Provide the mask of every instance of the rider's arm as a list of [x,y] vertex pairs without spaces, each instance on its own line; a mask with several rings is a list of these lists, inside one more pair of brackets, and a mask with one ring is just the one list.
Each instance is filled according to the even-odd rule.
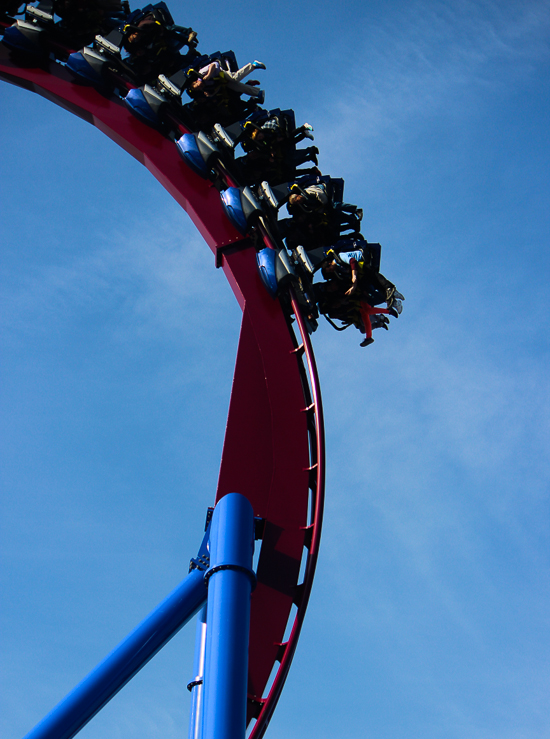
[[326,205],[328,202],[328,197],[324,185],[312,185],[305,188],[305,192],[311,197],[315,198],[321,205]]
[[217,62],[213,62],[206,67],[200,70],[201,75],[203,80],[207,81],[219,75],[220,71],[220,67],[219,62],[215,61]]
[[355,293],[359,286],[359,261],[362,256],[361,252],[349,252],[340,254],[340,259],[344,262],[350,265],[351,273],[351,287],[346,291],[346,295],[351,295]]

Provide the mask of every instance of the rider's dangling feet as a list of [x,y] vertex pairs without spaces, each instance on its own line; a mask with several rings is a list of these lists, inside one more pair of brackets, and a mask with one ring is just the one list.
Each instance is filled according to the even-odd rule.
[[360,344],[361,347],[365,347],[373,343],[374,343],[374,339],[372,337],[370,338],[366,337]]

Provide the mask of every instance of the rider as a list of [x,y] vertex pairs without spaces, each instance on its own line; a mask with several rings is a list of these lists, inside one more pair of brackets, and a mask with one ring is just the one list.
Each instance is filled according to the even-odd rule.
[[258,82],[253,80],[251,84],[244,84],[239,81],[258,69],[265,69],[265,65],[257,60],[244,66],[235,72],[231,72],[228,68],[222,69],[220,60],[216,60],[196,71],[192,69],[189,74],[188,93],[192,98],[201,95],[208,97],[213,95],[220,84],[224,84],[230,89],[240,94],[245,94],[256,99],[259,104],[263,103],[265,95],[264,91],[255,86]]
[[286,240],[287,246],[292,249],[301,244],[306,250],[323,247],[329,247],[337,241],[340,234],[331,216],[332,207],[325,182],[319,181],[303,188],[296,183],[291,186],[287,209],[292,218],[287,227]]
[[[138,75],[147,79],[153,79],[161,73],[169,76],[179,70],[198,55],[196,48],[198,42],[196,33],[193,29],[175,25],[165,2],[160,2],[155,5],[149,5],[141,11],[134,11],[122,29],[123,36],[122,45],[129,56],[125,61]],[[184,46],[188,46],[188,53],[183,56],[178,51]]]
[[[324,301],[324,313],[353,324],[367,335],[360,345],[365,347],[373,342],[371,329],[383,326],[387,329],[387,319],[381,316],[386,313],[396,317],[401,313],[403,297],[389,280],[369,265],[370,261],[362,249],[344,253],[339,253],[332,249],[327,252],[327,260],[323,266],[322,273],[328,283],[323,291]],[[374,306],[385,300],[388,306],[386,309]]]
[[[313,138],[309,124],[305,124],[298,129],[290,128],[288,117],[282,114],[270,116],[263,124],[246,120],[239,140],[246,156],[239,160],[246,182],[251,183],[266,179],[272,186],[294,179],[299,175],[319,174],[317,156],[319,150],[314,146],[301,150],[296,150],[296,143],[306,138]],[[311,160],[316,167],[297,171],[297,166]]]

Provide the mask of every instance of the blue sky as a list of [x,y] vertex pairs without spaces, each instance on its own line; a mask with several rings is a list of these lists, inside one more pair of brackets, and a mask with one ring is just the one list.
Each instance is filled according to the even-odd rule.
[[[542,2],[390,2],[234,4],[224,6],[170,4],[175,20],[198,30],[201,50],[234,48],[241,63],[261,58],[268,106],[291,107],[314,127],[323,172],[346,178],[346,199],[365,208],[364,234],[383,245],[382,270],[406,296],[404,314],[366,350],[359,347],[360,334],[321,327],[313,338],[322,380],[329,460],[326,516],[318,575],[297,656],[268,737],[346,737],[453,739],[538,739],[549,735],[549,344],[548,316],[550,6]],[[213,501],[241,313],[211,254],[179,208],[148,173],[96,130],[36,96],[1,84],[2,181],[1,346],[3,673],[0,727],[5,739],[21,737],[180,580],[198,546],[206,507]],[[85,739],[185,737],[194,633],[183,631],[80,734]]]

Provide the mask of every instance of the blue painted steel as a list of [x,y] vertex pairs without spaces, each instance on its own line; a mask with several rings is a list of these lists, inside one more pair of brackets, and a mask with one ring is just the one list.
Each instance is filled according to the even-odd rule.
[[210,542],[210,557],[211,567],[206,576],[208,580],[207,631],[205,669],[204,739],[244,739],[246,727],[246,709],[250,612],[250,600],[252,585],[255,579],[252,569],[252,560],[254,545],[254,514],[250,503],[243,495],[232,493],[220,499],[214,511],[211,527]]
[[151,107],[146,99],[142,89],[136,88],[129,91],[124,100],[129,109],[140,119],[149,125],[157,126],[159,123],[159,119],[157,114]]
[[199,150],[195,134],[184,134],[176,143],[179,153],[190,168],[202,177],[208,177],[209,173],[209,168],[205,162]]
[[259,272],[263,282],[272,297],[276,297],[278,286],[276,275],[276,262],[277,252],[273,249],[266,247],[257,253],[257,263]]
[[99,73],[95,70],[93,68],[84,57],[81,52],[75,52],[70,54],[66,64],[67,68],[74,74],[79,77],[95,84],[99,84],[103,83],[103,79]]
[[249,223],[251,218],[262,214],[262,209],[254,193],[250,187],[247,186],[241,190],[241,196],[240,198],[242,211],[247,223]]
[[246,234],[248,229],[247,219],[244,214],[241,201],[241,194],[238,188],[231,187],[221,193],[221,200],[227,215],[233,224],[242,234]]
[[206,640],[206,605],[199,614],[197,623],[194,662],[194,676],[191,689],[191,704],[189,730],[188,739],[202,739],[203,728],[204,678],[204,667]]
[[[19,29],[17,24],[15,24],[5,29],[3,37],[3,43],[10,48],[20,51],[35,55],[39,55],[44,52],[42,50],[38,44],[38,40],[35,44]],[[39,29],[37,29],[36,38],[38,39],[39,35]]]
[[204,580],[204,572],[195,568],[103,661],[37,725],[26,735],[25,739],[70,739],[186,624],[205,602],[207,592]]

